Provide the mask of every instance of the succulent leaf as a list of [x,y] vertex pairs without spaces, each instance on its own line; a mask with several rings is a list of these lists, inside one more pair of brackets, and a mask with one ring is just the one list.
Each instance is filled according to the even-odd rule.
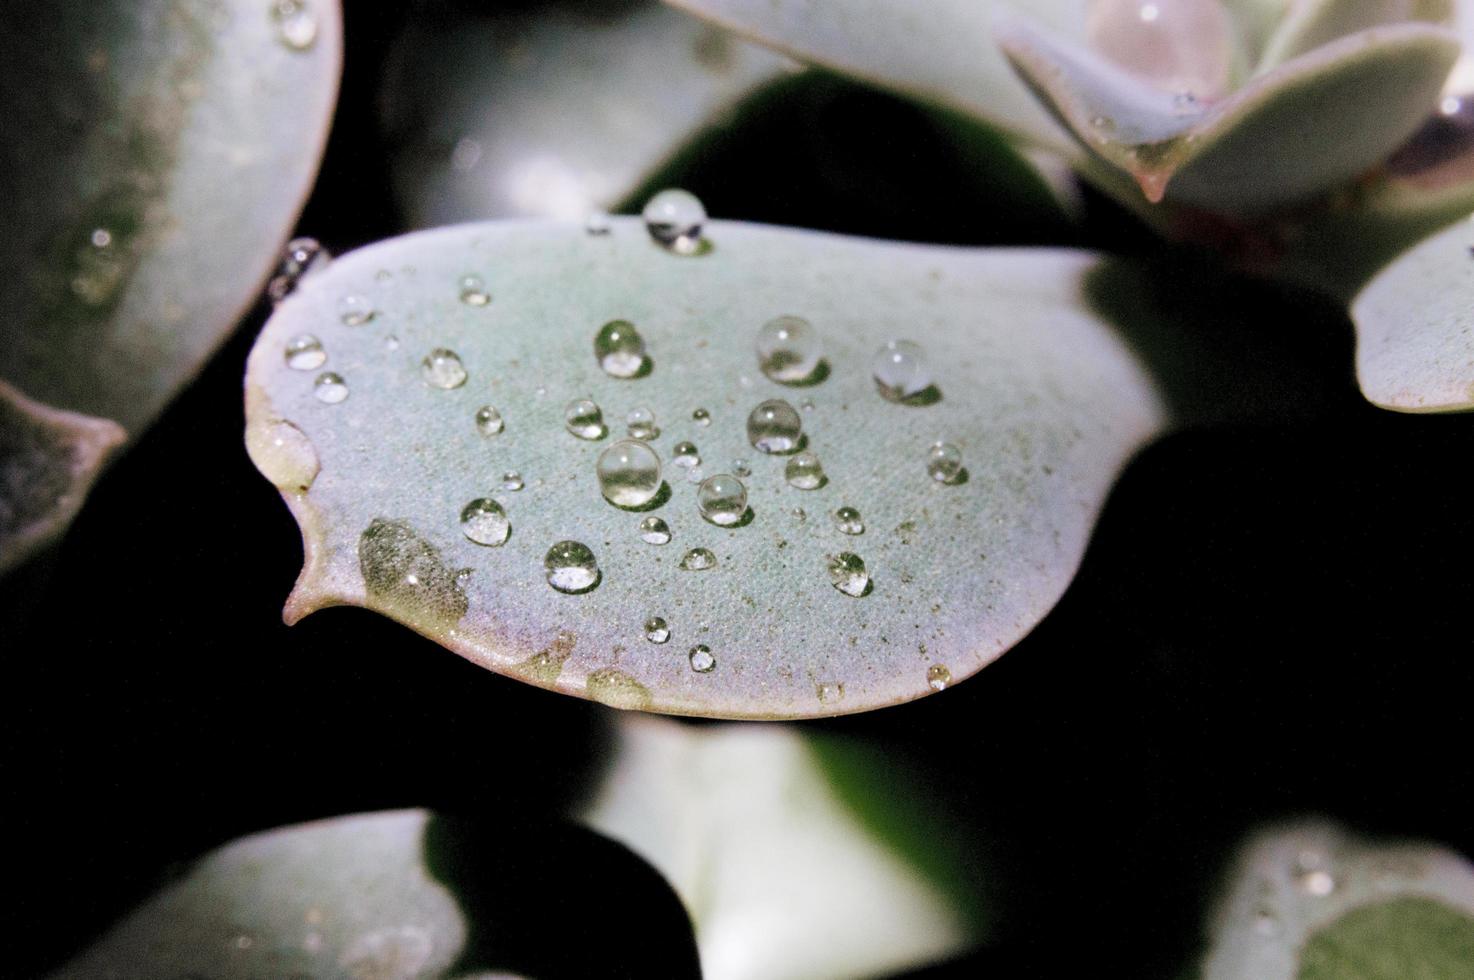
[[1453,21],[1454,3],[1450,0],[1313,0],[1290,5],[1266,45],[1255,72],[1263,73],[1327,43],[1377,26],[1413,22],[1448,25]]

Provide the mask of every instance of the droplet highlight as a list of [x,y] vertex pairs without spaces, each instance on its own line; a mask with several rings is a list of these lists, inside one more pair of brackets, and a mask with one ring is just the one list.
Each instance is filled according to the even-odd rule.
[[699,487],[697,493],[698,509],[704,519],[719,526],[729,527],[740,522],[747,511],[748,494],[745,486],[737,477],[727,474],[719,474],[704,480]]
[[494,406],[486,405],[478,409],[474,416],[475,425],[478,432],[483,436],[492,436],[500,434],[504,429],[504,420],[501,414]]
[[647,640],[656,644],[663,644],[670,638],[670,630],[667,622],[664,618],[657,616],[651,616],[644,622],[644,634]]
[[659,492],[661,484],[661,464],[658,454],[645,443],[634,439],[625,439],[612,444],[600,454],[595,468],[601,491],[606,500],[620,507],[638,507],[650,502]]
[[327,361],[327,354],[318,338],[309,334],[301,334],[289,341],[284,351],[285,360],[289,368],[302,371],[318,369]]
[[788,460],[785,466],[785,479],[792,486],[801,490],[816,490],[824,484],[825,478],[820,460],[816,454],[806,451],[795,455]]
[[647,231],[653,240],[675,254],[684,255],[696,255],[703,251],[702,229],[707,219],[706,210],[698,198],[686,191],[677,189],[668,189],[655,194],[646,205],[642,213]]
[[630,411],[626,417],[628,433],[631,438],[643,441],[648,441],[659,437],[660,431],[653,412],[649,408],[639,407]]
[[933,384],[930,366],[924,350],[916,343],[905,340],[891,340],[880,348],[873,357],[871,364],[873,377],[882,395],[893,401],[905,401],[926,392]]
[[635,326],[627,320],[613,320],[604,324],[597,333],[594,340],[594,351],[596,359],[602,369],[612,377],[623,379],[634,378],[644,370],[647,361],[645,341]]
[[583,543],[571,540],[564,540],[553,545],[546,554],[544,561],[547,582],[554,590],[567,594],[580,594],[591,590],[599,583],[600,571],[594,553]]
[[327,404],[337,404],[342,402],[349,396],[349,389],[344,379],[339,375],[333,372],[324,372],[315,379],[313,392],[315,397],[321,402]]
[[339,318],[344,325],[356,327],[369,323],[376,315],[376,311],[368,300],[360,295],[351,294],[341,297],[338,304]]
[[701,406],[692,411],[692,420],[698,426],[703,428],[709,426],[711,422],[711,416],[709,411]]
[[959,482],[963,471],[963,457],[959,448],[949,443],[939,441],[932,444],[928,451],[927,462],[927,473],[933,480],[945,484],[953,484]]
[[569,432],[580,439],[595,440],[602,439],[607,432],[603,422],[602,411],[596,403],[589,399],[578,399],[568,403],[565,407],[564,416],[565,426]]
[[716,564],[716,556],[712,551],[706,548],[693,548],[686,552],[679,564],[680,569],[698,571],[712,569]]
[[460,280],[459,286],[460,290],[459,295],[460,301],[467,306],[476,307],[484,307],[490,304],[492,297],[486,289],[484,282],[479,276],[467,275]]
[[750,413],[747,423],[747,432],[750,445],[762,452],[772,454],[785,454],[798,449],[802,433],[802,421],[797,411],[786,400],[772,399],[761,403]]
[[811,379],[818,371],[822,353],[822,345],[818,333],[807,320],[796,316],[780,316],[766,323],[758,332],[756,345],[759,367],[767,377],[776,382],[788,384],[800,383]]
[[835,511],[833,516],[836,525],[841,532],[850,535],[859,535],[864,533],[865,527],[861,514],[856,508],[849,506],[842,506]]
[[688,654],[688,661],[692,670],[698,673],[707,673],[714,669],[716,662],[715,658],[712,654],[709,647],[703,644],[699,644],[691,648]]
[[863,596],[868,591],[871,581],[863,559],[854,553],[844,552],[828,558],[827,567],[831,584],[839,591],[848,596],[855,597]]
[[639,525],[639,533],[641,538],[645,543],[657,546],[667,544],[672,538],[670,529],[666,521],[659,517],[651,515],[642,519]]
[[470,540],[478,544],[494,547],[504,544],[509,536],[511,528],[510,522],[502,505],[492,498],[479,498],[469,502],[461,511],[460,522],[463,534]]
[[525,484],[523,479],[519,472],[515,471],[508,471],[502,475],[501,484],[501,489],[508,491],[514,492],[522,490]]
[[[290,240],[267,287],[268,296],[274,304],[278,304],[295,291],[306,277],[326,267],[330,261],[330,255],[315,239],[304,237]],[[94,246],[98,243],[94,233]]]
[[700,461],[699,451],[694,443],[687,441],[680,441],[672,448],[672,463],[678,467],[687,468],[699,465]]
[[455,351],[445,348],[437,348],[430,351],[421,361],[421,372],[424,382],[435,389],[449,390],[461,387],[467,381],[468,375],[459,356]]

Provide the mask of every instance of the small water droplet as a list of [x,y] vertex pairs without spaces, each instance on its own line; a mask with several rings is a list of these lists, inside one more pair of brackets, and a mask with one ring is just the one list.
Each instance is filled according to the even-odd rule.
[[547,581],[557,591],[568,594],[578,594],[589,591],[599,583],[600,571],[594,554],[587,546],[578,541],[564,540],[553,545],[546,554],[544,562]]
[[800,402],[799,409],[804,412],[812,412],[815,407],[815,403],[810,399],[806,398]]
[[739,522],[746,512],[748,497],[746,487],[737,477],[727,474],[717,474],[703,481],[697,490],[697,500],[700,513],[707,521],[720,526],[730,526]]
[[731,466],[731,470],[733,474],[740,478],[745,479],[751,476],[751,468],[746,459],[738,458],[732,461]]
[[677,442],[672,451],[673,455],[672,460],[673,464],[679,467],[694,467],[700,463],[700,458],[698,450],[694,443],[687,441]]
[[302,237],[289,241],[267,288],[268,296],[274,304],[279,303],[296,290],[306,277],[325,268],[329,264],[330,254],[313,238]]
[[348,397],[349,391],[347,384],[341,376],[333,372],[324,372],[317,377],[314,382],[314,395],[321,402],[328,404],[336,404],[342,402]]
[[376,312],[371,303],[364,297],[354,294],[349,294],[340,298],[338,305],[340,322],[348,326],[360,326],[368,323],[375,317]]
[[564,414],[565,426],[569,432],[579,438],[587,440],[597,440],[606,436],[607,430],[603,423],[602,411],[596,403],[589,399],[577,399],[566,404]]
[[537,397],[542,397],[546,395],[547,389],[545,385],[538,384],[534,390],[534,395]]
[[935,664],[929,667],[927,671],[927,681],[930,688],[935,691],[943,691],[951,682],[951,675],[949,669],[943,665]]
[[851,597],[859,597],[865,594],[870,585],[870,578],[863,559],[854,553],[843,552],[828,558],[827,565],[830,581],[837,590]]
[[667,622],[664,618],[657,616],[651,616],[644,622],[644,630],[646,639],[653,643],[662,644],[669,640],[670,630]]
[[313,370],[322,366],[327,361],[327,355],[319,339],[311,334],[302,334],[292,339],[286,346],[284,354],[287,365],[294,370]]
[[714,669],[716,662],[714,657],[711,653],[709,647],[703,644],[698,644],[689,650],[688,661],[693,671],[700,673],[707,673]]
[[306,0],[275,0],[271,9],[272,17],[276,25],[278,36],[285,46],[294,51],[307,51],[314,45],[318,34],[318,20]]
[[709,411],[701,406],[692,411],[692,420],[698,426],[703,428],[709,426],[711,422],[711,417]]
[[479,498],[468,502],[461,512],[460,519],[462,531],[467,538],[478,544],[495,547],[503,544],[508,538],[511,528],[507,515],[501,504],[491,498]]
[[848,506],[842,506],[835,511],[833,516],[836,524],[841,532],[850,535],[858,535],[864,533],[865,527],[860,512],[855,508]]
[[398,350],[400,346],[400,342],[396,335],[391,334],[386,336],[385,341],[385,348],[392,351]]
[[488,306],[492,298],[481,278],[475,275],[466,275],[460,281],[460,301],[466,305],[476,307]]
[[623,379],[634,378],[643,371],[647,363],[645,343],[637,328],[627,320],[613,320],[604,324],[597,333],[594,340],[594,352],[597,360],[604,372],[613,377]]
[[750,444],[762,452],[772,454],[786,454],[798,448],[801,439],[802,421],[797,411],[786,401],[778,399],[761,402],[750,414],[747,423],[747,432]]
[[672,536],[669,526],[661,517],[651,515],[642,519],[639,525],[639,533],[641,538],[645,543],[653,545],[663,545],[669,542]]
[[816,695],[821,703],[834,703],[840,701],[844,698],[844,684],[837,682],[829,681],[816,684]]
[[585,222],[585,230],[588,235],[595,236],[601,236],[608,235],[613,227],[611,217],[607,212],[597,210],[589,213]]
[[932,444],[928,451],[927,472],[933,480],[946,484],[958,482],[962,472],[962,455],[960,449],[951,444],[939,441]]
[[1273,910],[1267,907],[1259,907],[1254,914],[1254,929],[1260,936],[1273,937],[1279,933],[1279,921]]
[[430,351],[421,362],[423,380],[432,387],[444,390],[449,390],[461,387],[467,380],[468,376],[459,356],[455,351],[445,348],[437,348]]
[[791,512],[793,517],[799,521],[802,522],[806,521],[807,515],[805,510],[801,507],[795,507]]
[[651,238],[675,254],[694,255],[703,251],[702,229],[707,219],[705,208],[695,196],[684,190],[668,189],[655,194],[643,209],[643,219]]
[[646,441],[658,438],[660,431],[653,412],[649,408],[639,407],[630,411],[626,417],[629,437],[636,439]]
[[1293,870],[1296,883],[1306,894],[1316,897],[1327,897],[1336,889],[1338,883],[1329,868],[1329,860],[1325,854],[1318,850],[1306,849],[1297,854]]
[[803,490],[813,490],[823,486],[825,479],[821,463],[816,454],[806,451],[791,457],[787,462],[785,468],[785,479],[793,487]]
[[716,556],[712,551],[706,548],[693,548],[686,552],[680,562],[679,567],[683,570],[707,570],[713,568],[716,564]]
[[501,433],[504,428],[504,421],[502,415],[494,406],[486,405],[477,410],[474,417],[477,431],[484,436],[493,436]]
[[523,479],[519,472],[515,471],[508,471],[502,475],[501,484],[501,489],[508,491],[514,492],[522,490],[525,484]]
[[818,369],[822,352],[820,336],[807,320],[794,316],[780,316],[770,321],[759,330],[756,341],[756,347],[760,369],[773,381],[790,384],[806,381],[814,375]]
[[686,468],[686,482],[698,485],[704,481],[706,477],[706,473],[703,467],[698,464]]
[[872,374],[883,396],[894,401],[902,401],[920,394],[932,386],[931,371],[924,351],[918,344],[905,340],[891,340],[878,350],[872,359]]
[[614,443],[602,452],[596,464],[596,471],[601,491],[607,500],[619,507],[639,507],[651,501],[659,492],[661,484],[661,463],[655,451],[645,443],[634,439],[625,439]]

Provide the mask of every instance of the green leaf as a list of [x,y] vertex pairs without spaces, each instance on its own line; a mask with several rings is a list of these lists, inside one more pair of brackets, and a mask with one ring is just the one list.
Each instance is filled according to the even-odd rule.
[[1418,244],[1377,275],[1355,299],[1351,313],[1357,329],[1357,376],[1363,392],[1372,403],[1394,410],[1416,412],[1463,410],[1474,408],[1474,257],[1469,250],[1474,243],[1468,221],[1462,221]]
[[1453,0],[1312,0],[1291,5],[1268,41],[1257,68],[1262,73],[1331,41],[1377,26],[1415,21],[1446,25],[1452,21],[1454,9]]
[[[337,0],[288,0],[275,6],[263,0],[233,0],[216,4],[49,1],[9,7],[0,18],[0,113],[8,122],[6,233],[0,240],[0,260],[10,272],[0,280],[0,377],[27,397],[66,411],[114,420],[135,436],[196,371],[254,300],[313,181],[336,93],[341,41]],[[25,551],[6,548],[4,564],[16,563]]]
[[[574,223],[485,223],[406,236],[341,257],[280,306],[252,350],[247,377],[248,443],[259,468],[279,486],[303,529],[307,563],[285,610],[289,622],[331,604],[363,605],[394,617],[487,668],[545,687],[623,707],[706,716],[780,718],[860,711],[929,694],[938,675],[961,681],[998,656],[1034,626],[1067,587],[1106,492],[1129,456],[1163,427],[1166,412],[1152,382],[1117,330],[1091,310],[1090,278],[1103,263],[1077,251],[937,249],[717,221],[702,255],[682,257],[654,244],[638,220],[616,219],[608,235],[590,235]],[[649,512],[627,512],[602,499],[594,463],[613,438],[587,442],[564,429],[564,405],[591,396],[618,437],[632,408],[654,410],[668,489]],[[818,491],[787,484],[784,459],[754,450],[744,431],[749,412],[770,397],[801,405],[805,433],[829,480]],[[767,380],[752,346],[759,327],[780,314],[806,317],[822,337],[826,364],[816,383],[796,388]],[[745,457],[751,519],[734,528],[707,523],[670,449],[681,439],[697,443],[708,476]],[[883,399],[872,377],[871,358],[891,338],[912,339],[926,350],[936,383],[916,405]],[[649,346],[649,376],[626,380],[605,375],[592,353],[595,331],[615,318],[634,322]],[[544,557],[556,541],[579,540],[594,551],[603,577],[591,592],[563,595],[545,582]],[[349,394],[333,405],[316,398],[315,371],[292,370],[283,354],[301,334],[317,336]],[[502,547],[476,545],[461,532],[460,515],[470,500],[499,497],[512,527]],[[828,560],[844,551],[862,555],[872,580],[868,594],[851,598],[830,585]],[[450,391],[426,383],[420,362],[439,347],[456,351],[470,379]],[[927,475],[928,448],[939,439],[960,447],[967,476],[949,486]],[[667,546],[644,544],[637,530],[643,516],[663,517],[675,536]],[[343,297],[358,296],[377,313],[358,327],[339,319]],[[480,307],[459,300],[463,276],[480,275],[492,300]],[[831,514],[842,505],[861,510],[864,534],[841,534]],[[488,403],[506,420],[500,435],[480,435],[473,416]],[[716,568],[684,571],[677,563],[693,547],[713,550]],[[642,625],[652,615],[669,620],[670,643],[648,643]],[[715,669],[693,672],[686,655],[698,643],[710,647]],[[519,471],[526,489],[502,490],[505,471]],[[710,428],[691,421],[696,408],[710,410]]]
[[1432,845],[1415,843],[1372,844],[1355,839],[1328,823],[1310,822],[1265,831],[1248,842],[1236,863],[1229,886],[1211,925],[1211,941],[1201,980],[1457,980],[1467,975],[1474,958],[1474,867],[1455,853]]
[[794,67],[789,61],[652,2],[605,2],[600,4],[556,5],[532,13],[502,12],[411,30],[397,45],[384,95],[391,133],[399,147],[394,162],[396,191],[415,225],[430,226],[483,218],[530,215],[582,220],[591,210],[613,208],[691,140],[722,124],[739,101]]

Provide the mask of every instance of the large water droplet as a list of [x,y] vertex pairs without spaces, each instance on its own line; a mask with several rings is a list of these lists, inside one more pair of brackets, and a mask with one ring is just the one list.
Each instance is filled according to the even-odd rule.
[[837,526],[842,533],[853,535],[863,534],[865,527],[860,512],[855,508],[848,506],[842,506],[835,511],[833,516]]
[[692,411],[692,420],[696,425],[704,428],[710,425],[711,421],[710,411],[702,407],[698,407]]
[[693,442],[686,441],[676,443],[672,450],[672,463],[679,467],[687,468],[699,465],[700,461],[699,451]]
[[816,490],[824,484],[825,479],[821,463],[817,455],[811,452],[802,452],[790,458],[785,465],[785,478],[788,483],[798,489],[805,490]]
[[699,511],[705,520],[720,526],[731,526],[741,521],[747,510],[747,489],[737,477],[726,474],[719,474],[704,480],[698,488],[697,497]]
[[701,644],[692,647],[688,654],[688,661],[693,671],[700,673],[707,673],[714,669],[716,662],[708,646]]
[[295,337],[286,345],[284,355],[287,365],[294,370],[313,370],[322,366],[327,361],[327,354],[318,338],[309,334],[303,334]]
[[331,259],[329,254],[315,239],[303,237],[294,239],[288,243],[267,288],[268,296],[274,304],[279,303],[296,290],[306,277],[325,268]]
[[594,341],[594,351],[597,361],[603,370],[612,377],[624,379],[633,378],[640,374],[646,365],[645,342],[636,327],[627,320],[613,320],[603,325],[596,334]]
[[822,350],[818,333],[807,320],[794,316],[780,316],[768,322],[758,332],[756,346],[760,369],[772,380],[782,383],[798,383],[809,379],[818,371]]
[[589,399],[578,399],[568,403],[565,407],[564,418],[567,430],[579,438],[587,440],[599,440],[608,432],[603,423],[602,411],[596,403]]
[[348,397],[349,391],[347,384],[341,376],[333,372],[324,372],[317,377],[314,382],[314,396],[321,402],[328,404],[339,404]]
[[600,571],[594,554],[585,544],[571,540],[564,540],[553,545],[546,554],[544,563],[548,583],[557,591],[569,594],[579,594],[593,589],[599,583]]
[[662,644],[669,640],[670,630],[667,622],[664,618],[657,616],[651,616],[644,622],[644,631],[646,639],[653,643]]
[[858,597],[865,595],[870,586],[870,578],[863,559],[854,553],[844,552],[830,557],[827,564],[830,581],[837,590],[849,596]]
[[626,417],[629,437],[643,441],[648,441],[659,437],[660,431],[653,412],[649,408],[637,407],[629,412]]
[[368,300],[360,295],[349,294],[340,298],[338,305],[340,321],[347,326],[361,326],[371,321],[376,316],[376,311]]
[[508,491],[514,492],[522,490],[525,484],[523,479],[520,473],[516,471],[508,471],[503,474],[501,481],[501,489]]
[[891,340],[878,350],[872,359],[872,373],[879,389],[884,396],[895,401],[903,401],[919,395],[928,390],[933,384],[929,363],[922,348],[913,342],[904,340]]
[[275,23],[278,36],[284,46],[294,51],[305,51],[310,49],[315,42],[318,34],[318,19],[306,0],[275,0],[271,8],[272,18]]
[[493,436],[501,433],[504,428],[504,421],[502,415],[494,406],[486,405],[477,410],[474,417],[477,430],[482,436]]
[[478,498],[468,503],[463,509],[460,516],[461,527],[465,536],[472,541],[479,544],[493,547],[502,545],[509,537],[511,526],[505,511],[501,504],[491,498]]
[[1084,27],[1090,46],[1143,81],[1165,92],[1191,93],[1200,99],[1220,96],[1228,87],[1235,45],[1232,23],[1221,0],[1092,0]]
[[654,499],[659,492],[661,484],[661,465],[657,453],[644,442],[632,439],[618,441],[603,451],[597,460],[596,469],[601,491],[606,499],[619,507],[639,507]]
[[785,454],[796,450],[801,442],[802,422],[797,411],[786,401],[778,399],[761,402],[750,414],[747,423],[747,432],[750,444],[764,453]]
[[928,451],[927,466],[927,473],[933,480],[946,484],[953,484],[960,480],[963,469],[963,459],[960,449],[951,444],[939,441],[932,444]]
[[460,291],[459,296],[462,303],[474,307],[483,307],[490,304],[492,297],[486,289],[484,282],[479,276],[467,275],[461,279],[459,285]]
[[686,552],[678,566],[683,570],[708,570],[716,565],[716,556],[712,551],[706,548],[693,548]]
[[642,519],[639,525],[639,533],[641,538],[645,543],[655,545],[663,545],[669,542],[672,536],[669,526],[661,517],[651,515]]
[[468,376],[458,354],[452,350],[445,348],[437,348],[430,351],[421,361],[422,377],[426,384],[438,389],[449,390],[457,388],[465,384]]
[[948,668],[940,664],[934,664],[927,669],[927,681],[930,688],[935,691],[943,691],[951,682],[951,675]]
[[248,426],[246,437],[248,454],[259,470],[279,489],[301,493],[309,489],[320,469],[319,457],[311,441],[298,427],[286,420],[270,419],[265,424]]
[[684,190],[666,189],[653,196],[643,210],[643,218],[648,232],[654,240],[676,254],[693,255],[703,251],[702,229],[707,219],[705,208],[695,196]]

